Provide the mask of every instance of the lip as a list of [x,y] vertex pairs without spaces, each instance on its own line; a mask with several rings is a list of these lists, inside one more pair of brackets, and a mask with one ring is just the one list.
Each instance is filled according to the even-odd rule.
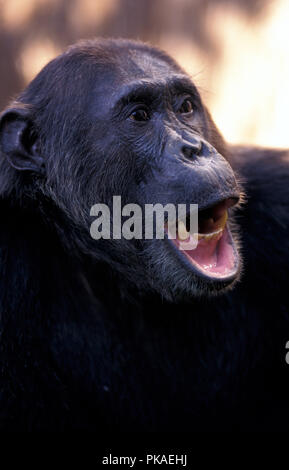
[[198,206],[199,211],[202,211],[210,208],[227,199],[235,200],[237,204],[240,199],[241,195],[239,190],[235,190],[237,191],[229,192],[224,192],[221,197],[212,196],[206,203],[199,203]]

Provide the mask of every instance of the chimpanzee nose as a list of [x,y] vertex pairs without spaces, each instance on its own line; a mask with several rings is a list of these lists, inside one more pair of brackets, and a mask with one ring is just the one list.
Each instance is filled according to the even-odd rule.
[[181,150],[183,154],[186,158],[192,158],[200,153],[202,148],[202,144],[201,140],[195,139],[191,142],[186,141],[185,143],[182,143]]

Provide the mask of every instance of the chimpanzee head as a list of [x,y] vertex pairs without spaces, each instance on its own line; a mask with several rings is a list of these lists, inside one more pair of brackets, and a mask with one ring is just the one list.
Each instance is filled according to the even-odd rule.
[[[168,56],[159,50],[139,42],[101,39],[81,42],[73,46],[46,66],[11,105],[1,115],[0,140],[2,153],[0,190],[3,197],[11,197],[13,187],[19,202],[24,194],[35,200],[51,200],[70,221],[71,236],[78,240],[75,249],[88,255],[96,262],[103,260],[130,282],[143,289],[156,291],[166,298],[176,299],[211,293],[223,292],[237,280],[240,272],[240,259],[232,222],[231,208],[239,201],[239,188],[228,159],[226,146],[202,102],[197,89],[187,74]],[[179,224],[176,240],[169,239],[164,218],[165,239],[124,238],[92,240],[89,232],[92,221],[90,214],[91,207],[101,202],[112,209],[112,197],[121,196],[122,204],[134,203],[144,209],[149,204],[187,204],[198,204],[198,243],[196,249],[180,250],[180,240],[189,237],[190,214]],[[68,226],[63,226],[62,233],[68,230]]]

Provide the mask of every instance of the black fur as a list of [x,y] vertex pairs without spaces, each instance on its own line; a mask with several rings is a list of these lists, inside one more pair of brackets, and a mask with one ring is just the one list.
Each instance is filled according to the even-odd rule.
[[[174,432],[207,431],[286,431],[289,416],[288,395],[289,366],[285,362],[285,345],[289,338],[288,318],[289,206],[289,160],[287,151],[229,147],[224,142],[195,90],[197,117],[192,125],[177,124],[169,112],[173,130],[191,143],[196,135],[203,141],[203,158],[212,147],[214,152],[205,186],[197,176],[203,172],[185,161],[190,173],[172,159],[179,156],[179,146],[169,151],[166,146],[174,134],[148,129],[143,137],[116,116],[110,119],[108,112],[111,89],[117,93],[133,79],[146,87],[145,80],[157,82],[174,75],[184,76],[184,72],[164,53],[141,43],[113,40],[94,40],[78,44],[50,63],[3,113],[0,125],[1,144],[0,191],[1,196],[0,267],[1,340],[0,345],[0,426],[2,430],[25,431],[37,430],[158,431]],[[188,273],[173,255],[168,255],[162,243],[140,245],[136,242],[93,240],[89,237],[90,207],[101,200],[109,203],[112,194],[122,194],[124,201],[153,202],[197,202],[201,205],[223,197],[241,186],[246,192],[245,201],[231,216],[232,229],[241,242],[243,258],[243,274],[228,286],[213,286]],[[232,172],[224,157],[229,161],[239,180],[237,187]]]

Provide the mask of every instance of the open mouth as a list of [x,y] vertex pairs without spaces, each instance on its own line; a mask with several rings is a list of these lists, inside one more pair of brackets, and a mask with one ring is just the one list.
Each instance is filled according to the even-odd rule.
[[[239,256],[231,233],[227,223],[228,215],[228,209],[238,202],[238,198],[228,198],[208,208],[198,211],[198,234],[190,234],[189,229],[190,225],[188,216],[186,222],[179,221],[176,238],[171,240],[178,249],[179,252],[183,254],[197,273],[203,277],[210,279],[223,280],[223,281],[232,279],[236,276],[239,266]],[[189,242],[191,237],[197,238],[197,245],[194,249],[190,249],[183,248],[183,242]]]

